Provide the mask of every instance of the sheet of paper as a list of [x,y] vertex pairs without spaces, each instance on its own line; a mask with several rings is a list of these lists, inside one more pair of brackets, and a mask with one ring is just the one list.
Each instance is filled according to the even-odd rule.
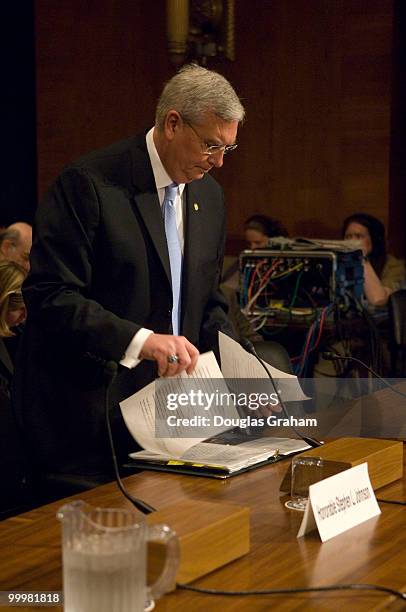
[[265,438],[258,438],[244,442],[238,445],[239,448],[255,449],[267,451],[277,449],[280,455],[287,455],[312,448],[302,440],[291,438],[263,437]]
[[243,449],[239,446],[223,445],[208,443],[201,443],[187,450],[182,456],[182,459],[190,461],[191,460],[222,466],[231,467],[238,469],[265,459],[276,454],[274,450],[265,450],[253,452],[248,449]]
[[[222,373],[225,379],[263,379],[268,377],[264,369],[256,358],[248,353],[240,344],[221,332],[219,332],[219,345],[222,369]],[[266,363],[274,379],[278,381],[278,390],[284,402],[293,401],[300,401],[309,399],[303,392],[296,376],[277,369]]]
[[[188,375],[184,372],[180,375],[158,381],[153,382],[120,403],[120,406],[125,423],[131,434],[141,447],[149,451],[179,458],[191,447],[213,434],[227,430],[229,426],[217,427],[216,431],[203,437],[186,437],[190,431],[190,427],[177,426],[173,428],[173,437],[156,437],[156,419],[164,419],[169,415],[166,398],[168,393],[180,394],[188,391],[187,380],[198,379],[203,392],[210,394],[218,391],[227,393],[228,391],[218,364],[213,352],[209,352],[199,356],[198,362],[193,374]],[[223,409],[216,406],[216,414],[234,418],[238,418],[238,412],[234,406],[227,406]],[[193,409],[191,405],[187,406],[188,416],[202,414],[202,409],[197,406]],[[181,406],[176,411],[176,415],[181,418],[183,414]]]
[[[221,444],[206,442],[200,442],[188,449],[180,458],[181,461],[199,463],[207,465],[211,465],[222,466],[232,471],[263,461],[275,455],[286,455],[311,448],[302,441],[294,439],[265,437],[235,444]],[[170,461],[173,457],[169,455],[158,454],[150,451],[139,451],[129,455],[134,459],[150,461]]]

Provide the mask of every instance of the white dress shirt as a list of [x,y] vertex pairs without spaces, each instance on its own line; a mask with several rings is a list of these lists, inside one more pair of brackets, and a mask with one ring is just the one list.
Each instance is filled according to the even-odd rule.
[[[163,204],[165,192],[165,187],[169,185],[173,182],[167,173],[159,157],[153,138],[154,128],[151,128],[146,136],[146,142],[152,168],[161,208]],[[120,364],[128,368],[134,368],[141,360],[139,357],[144,342],[153,331],[146,328],[141,328],[134,336],[127,348],[123,357],[120,361]],[[182,253],[184,250],[183,195],[185,184],[179,184],[178,191],[175,201],[176,219]]]

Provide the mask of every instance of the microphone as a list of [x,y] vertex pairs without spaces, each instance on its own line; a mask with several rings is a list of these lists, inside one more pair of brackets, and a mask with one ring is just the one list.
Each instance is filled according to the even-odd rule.
[[330,351],[322,352],[322,358],[326,360],[333,361],[337,360],[352,361],[362,366],[370,372],[377,378],[383,382],[385,386],[389,388],[396,393],[403,397],[406,397],[406,393],[402,392],[395,387],[373,369],[364,362],[356,357],[350,356],[342,356]]
[[133,497],[126,489],[120,477],[118,465],[111,428],[109,401],[109,391],[111,386],[117,375],[118,366],[116,362],[111,360],[104,363],[103,376],[105,391],[105,415],[108,434],[112,457],[116,482],[118,487],[125,497],[140,511],[145,514],[149,514],[156,509],[138,498]]
[[[278,391],[277,386],[274,379],[265,362],[261,359],[257,353],[255,348],[252,342],[246,338],[242,338],[240,341],[240,345],[249,353],[253,355],[260,363],[265,370],[268,376],[271,381],[275,391],[279,403],[286,418],[290,421],[290,416],[282,399]],[[323,443],[315,439],[308,436],[304,436],[292,425],[290,425],[293,430],[299,438],[300,437],[304,442],[310,446],[314,448],[321,447]]]

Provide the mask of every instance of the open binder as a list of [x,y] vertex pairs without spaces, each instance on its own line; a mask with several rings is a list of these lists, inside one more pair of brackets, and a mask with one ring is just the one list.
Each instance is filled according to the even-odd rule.
[[128,468],[140,470],[147,470],[189,475],[219,479],[226,479],[243,473],[275,462],[283,458],[283,455],[275,455],[266,460],[240,469],[236,471],[231,472],[224,468],[217,467],[199,464],[192,464],[176,462],[168,462],[133,460],[125,464],[123,468]]
[[265,465],[273,463],[287,456],[311,448],[302,440],[271,437],[248,435],[237,428],[222,433],[204,442],[200,442],[193,446],[179,458],[147,451],[138,451],[130,455],[131,461],[127,463],[125,467],[169,472],[209,477],[221,479],[228,478]]

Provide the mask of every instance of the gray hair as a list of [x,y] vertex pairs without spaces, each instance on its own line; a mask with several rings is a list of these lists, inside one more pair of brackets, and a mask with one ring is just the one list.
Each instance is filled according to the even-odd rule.
[[245,115],[245,110],[231,84],[220,74],[202,67],[196,64],[189,64],[182,67],[177,74],[166,83],[157,105],[155,120],[156,127],[161,131],[164,127],[165,118],[169,110],[176,110],[187,123],[199,123],[205,113],[212,113],[224,120],[230,122],[235,121],[242,122]]

